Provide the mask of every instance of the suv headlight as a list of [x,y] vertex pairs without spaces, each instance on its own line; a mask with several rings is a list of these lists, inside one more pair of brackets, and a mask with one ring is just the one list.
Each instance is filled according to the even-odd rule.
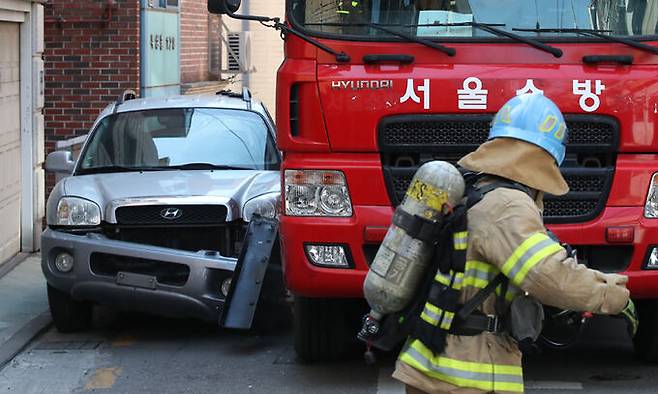
[[250,200],[244,205],[243,212],[243,220],[247,222],[251,221],[252,216],[255,214],[268,218],[273,218],[277,217],[277,209],[280,199],[280,192],[270,193],[255,197]]
[[94,202],[84,199],[76,197],[62,197],[59,201],[57,207],[57,216],[55,225],[62,226],[95,226],[100,224],[100,207]]
[[285,196],[285,214],[291,216],[323,216],[348,217],[352,215],[353,210],[345,176],[341,171],[317,170],[285,170],[284,176]]
[[654,173],[651,180],[645,205],[644,213],[645,217],[650,218],[658,218],[658,185],[656,185],[658,173]]

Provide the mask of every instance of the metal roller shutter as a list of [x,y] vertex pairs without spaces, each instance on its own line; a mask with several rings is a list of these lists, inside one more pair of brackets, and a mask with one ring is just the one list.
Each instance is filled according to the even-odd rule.
[[20,52],[19,41],[19,24],[10,22],[0,22],[0,35],[2,43],[0,47],[0,263],[8,259],[20,250],[20,215],[21,195],[20,120],[20,101],[19,56]]

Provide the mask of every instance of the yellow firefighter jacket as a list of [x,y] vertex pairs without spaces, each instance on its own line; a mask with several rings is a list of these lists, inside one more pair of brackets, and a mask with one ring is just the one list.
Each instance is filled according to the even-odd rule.
[[[630,295],[625,286],[628,277],[614,274],[605,274],[578,264],[573,258],[567,256],[566,250],[547,236],[541,213],[541,196],[536,203],[523,191],[505,188],[499,188],[490,192],[468,211],[467,260],[465,273],[455,278],[453,286],[460,286],[460,304],[471,298],[501,271],[510,279],[506,298],[508,302],[523,292],[527,292],[544,304],[566,309],[606,314],[617,314],[626,306]],[[433,354],[420,340],[409,340],[400,354],[393,377],[408,385],[429,393],[519,393],[524,391],[520,352],[514,340],[506,334],[494,334],[486,332],[475,336],[448,335],[445,350],[440,354]],[[434,306],[426,304],[421,318],[436,325],[448,323],[452,316],[443,313]],[[486,314],[493,315],[496,296],[492,293],[479,309]],[[435,279],[440,282],[447,281],[447,277],[440,272]],[[455,237],[455,247],[465,240]]]

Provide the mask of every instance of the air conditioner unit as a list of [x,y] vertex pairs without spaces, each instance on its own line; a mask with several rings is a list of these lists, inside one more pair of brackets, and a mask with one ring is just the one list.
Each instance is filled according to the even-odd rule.
[[222,79],[236,75],[246,73],[252,71],[251,56],[251,32],[227,32],[224,37],[222,48]]

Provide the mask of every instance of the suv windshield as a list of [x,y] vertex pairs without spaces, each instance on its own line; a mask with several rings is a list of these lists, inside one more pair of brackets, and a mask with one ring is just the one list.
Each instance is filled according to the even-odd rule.
[[277,148],[265,122],[257,113],[241,110],[206,108],[176,108],[139,111],[114,114],[105,118],[99,123],[81,157],[78,172],[85,173],[116,169],[129,170],[133,169],[148,170],[184,168],[196,169],[229,168],[264,170],[278,170],[279,160]]
[[[294,22],[313,32],[335,35],[368,36],[372,39],[380,37],[392,38],[391,34],[363,25],[369,22],[394,27],[406,33],[423,37],[440,38],[463,37],[469,38],[496,37],[492,33],[460,24],[475,22],[497,25],[499,29],[511,32],[515,29],[592,29],[620,36],[638,36],[655,35],[658,27],[658,0],[354,0],[291,0],[291,17]],[[517,34],[534,37],[576,37],[574,32],[526,32],[513,31]]]

